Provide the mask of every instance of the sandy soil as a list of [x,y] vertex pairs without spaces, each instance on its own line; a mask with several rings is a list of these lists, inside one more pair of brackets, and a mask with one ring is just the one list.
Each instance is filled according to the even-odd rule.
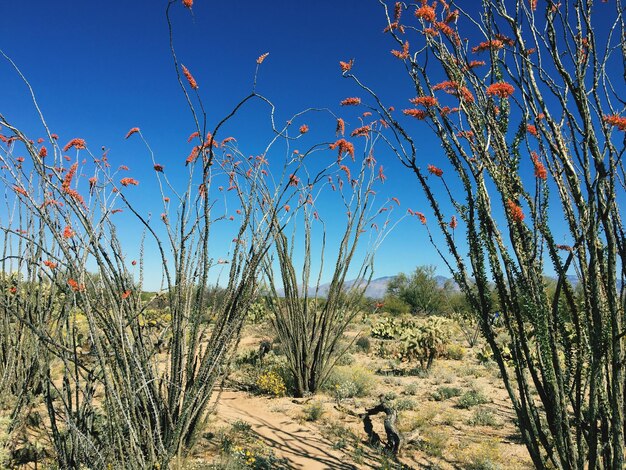
[[341,470],[354,469],[358,467],[345,462],[346,458],[342,453],[334,449],[331,442],[321,436],[317,430],[304,424],[298,422],[286,414],[276,411],[270,411],[270,402],[265,398],[253,396],[245,392],[235,391],[224,391],[221,396],[217,408],[217,414],[221,420],[230,423],[240,420],[247,422],[263,441],[274,450],[276,456],[287,460],[289,467],[295,469],[318,470],[326,469]]

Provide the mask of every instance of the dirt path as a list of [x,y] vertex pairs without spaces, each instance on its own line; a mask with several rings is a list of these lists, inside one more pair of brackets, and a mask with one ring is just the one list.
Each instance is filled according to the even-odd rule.
[[269,411],[267,400],[252,396],[244,392],[232,391],[223,391],[217,409],[217,416],[225,421],[231,423],[237,420],[242,420],[250,424],[252,428],[266,444],[273,449],[277,457],[286,459],[290,468],[295,469],[318,470],[326,469],[337,470],[350,470],[358,468],[346,462],[346,457],[336,450],[332,448],[332,444],[313,429],[299,423],[282,413]]

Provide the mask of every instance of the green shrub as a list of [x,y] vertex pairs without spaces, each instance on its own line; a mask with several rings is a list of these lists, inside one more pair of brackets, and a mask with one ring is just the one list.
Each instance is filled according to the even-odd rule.
[[447,359],[456,360],[462,360],[465,355],[465,349],[461,346],[457,344],[448,344],[444,354]]
[[357,340],[355,344],[358,350],[365,353],[369,353],[371,349],[371,342],[368,336],[362,336],[357,339]]
[[356,397],[363,397],[369,395],[374,387],[376,382],[375,376],[372,372],[361,366],[336,366],[331,372],[328,379],[325,384],[324,389],[335,395],[338,400]]
[[440,386],[442,387],[438,387],[436,391],[432,393],[432,398],[437,401],[441,401],[456,397],[461,395],[462,391],[460,388],[456,387]]
[[411,310],[411,306],[401,299],[393,295],[389,295],[384,298],[383,303],[382,310],[392,315],[400,315],[409,314]]
[[489,410],[483,407],[478,407],[474,412],[471,418],[468,420],[468,424],[475,426],[496,426],[498,423],[496,416]]
[[415,382],[405,385],[404,392],[407,395],[416,395],[419,391],[419,384]]
[[317,401],[315,401],[306,405],[303,410],[304,414],[304,418],[306,421],[313,422],[318,421],[325,412],[324,407],[322,403]]
[[417,405],[416,401],[410,398],[404,397],[405,398],[400,398],[394,401],[394,408],[398,411],[411,411],[416,409]]
[[284,380],[279,373],[273,370],[268,370],[259,375],[256,381],[256,386],[260,393],[268,394],[276,397],[280,396],[284,396],[287,390]]
[[459,399],[457,403],[457,407],[464,409],[468,409],[474,406],[485,404],[489,401],[480,391],[474,390],[469,390],[462,395]]

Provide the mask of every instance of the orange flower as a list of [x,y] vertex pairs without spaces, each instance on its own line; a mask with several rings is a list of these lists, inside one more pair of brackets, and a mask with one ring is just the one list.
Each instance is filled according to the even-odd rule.
[[443,170],[431,164],[428,164],[427,167],[428,172],[438,177],[441,177],[443,174]]
[[420,212],[416,211],[415,210],[414,215],[418,217],[421,223],[425,225],[427,222],[427,220],[424,214]]
[[338,118],[337,120],[336,133],[337,137],[340,133],[343,136],[345,132],[345,123],[343,119],[342,118]]
[[187,8],[190,9],[192,8],[193,4],[193,0],[182,0],[183,5]]
[[452,230],[453,230],[457,228],[458,224],[456,216],[453,215],[451,218],[449,225]]
[[426,118],[427,114],[427,112],[423,110],[417,109],[406,109],[402,111],[405,115],[414,117],[415,118],[419,120],[422,120]]
[[188,137],[187,142],[189,142],[194,138],[199,137],[199,131],[198,133],[197,131],[193,133]]
[[121,293],[121,298],[124,299],[128,298],[131,294],[131,291],[129,290],[124,291],[126,292]]
[[39,152],[39,157],[42,158],[46,157],[47,155],[47,148],[44,146],[42,146]]
[[530,7],[532,11],[536,10],[537,6],[537,0],[529,0]]
[[384,183],[384,182],[387,178],[384,174],[383,169],[383,165],[380,165],[378,173],[378,180],[379,178],[381,182]]
[[420,96],[422,97],[418,97],[410,99],[409,101],[416,106],[422,105],[423,106],[427,108],[435,106],[438,104],[438,100],[434,97],[430,96]]
[[403,47],[402,51],[392,50],[391,53],[393,55],[397,58],[403,60],[409,58],[409,42],[405,41],[403,45]]
[[75,292],[79,292],[85,290],[85,288],[84,284],[78,284],[78,282],[72,278],[69,278],[67,282],[71,289]]
[[51,139],[58,140],[59,136],[57,134],[53,133],[52,135],[51,133]]
[[535,177],[545,180],[547,179],[547,171],[545,167],[541,161],[539,156],[536,152],[532,152],[531,155],[532,160],[534,165],[535,171],[534,173]]
[[350,180],[351,178],[351,173],[349,167],[345,166],[346,165],[342,165],[338,168],[341,170],[345,172],[346,174],[347,179]]
[[401,16],[402,10],[402,3],[400,2],[396,2],[394,8],[394,21],[397,22],[399,21]]
[[355,155],[354,145],[344,139],[340,139],[334,143],[329,145],[329,149],[333,150],[337,147],[339,149],[338,160],[341,160],[343,153],[348,153],[354,161]]
[[284,210],[287,212],[291,211],[290,210],[290,205],[286,204],[284,206]]
[[263,62],[269,54],[269,52],[263,54],[258,57],[256,63],[259,64],[263,63]]
[[200,150],[200,146],[197,146],[193,148],[190,154],[187,158],[186,161],[186,165],[194,161],[198,156],[198,154]]
[[68,239],[73,237],[74,235],[75,237],[75,233],[72,229],[71,226],[67,225],[64,229],[63,234],[63,238]]
[[507,98],[513,94],[515,90],[513,86],[505,82],[499,82],[491,85],[486,89],[486,94],[490,96],[497,96],[503,99]]
[[424,5],[417,9],[416,8],[415,15],[416,17],[433,23],[436,19],[436,14],[434,8],[428,5],[424,4]]
[[368,136],[370,131],[371,131],[371,127],[369,126],[363,126],[356,129],[350,134],[352,137],[359,136]]
[[64,153],[65,152],[72,148],[76,148],[78,150],[87,148],[86,147],[86,143],[84,139],[77,138],[73,138],[75,139],[72,139],[67,143],[63,149]]
[[400,202],[398,198],[397,197],[393,197],[390,199],[394,202],[399,206],[400,206]]
[[341,61],[339,62],[342,72],[345,72],[343,73],[350,71],[353,65],[354,61],[354,59],[349,60],[351,61],[345,62]]
[[18,186],[14,185],[13,188],[14,191],[22,195],[27,197],[28,195],[27,191],[22,188]]
[[498,39],[494,39],[482,42],[479,45],[472,48],[472,52],[477,53],[482,52],[488,49],[494,50],[498,50],[504,48],[504,42]]
[[536,137],[538,136],[538,132],[536,126],[532,125],[533,124],[528,124],[527,127],[527,132],[532,135]]
[[139,132],[141,130],[137,127],[132,127],[128,132],[125,137],[125,139],[127,139],[132,135]]
[[361,103],[361,99],[357,97],[350,97],[341,101],[340,104],[342,106],[353,106],[360,105]]
[[183,65],[181,65],[183,73],[185,76],[188,82],[190,87],[195,90],[199,88],[197,83],[193,76],[191,74],[189,70]]
[[608,124],[613,127],[617,127],[619,131],[626,132],[626,117],[622,117],[616,114],[614,115],[607,115],[603,116],[603,120]]
[[57,263],[53,262],[49,260],[44,260],[43,263],[45,266],[51,269],[55,269],[58,266]]
[[132,185],[136,186],[140,183],[138,181],[132,178],[123,178],[120,180],[120,184],[121,184],[124,186]]
[[300,180],[295,174],[291,174],[289,177],[289,186],[296,186],[299,184]]
[[482,61],[474,60],[470,62],[469,61],[468,68],[471,69],[480,66],[481,66],[485,65],[485,61]]
[[304,124],[299,128],[299,130],[300,134],[304,134],[308,132],[309,130],[309,129],[308,125]]
[[509,199],[506,204],[510,215],[512,219],[516,222],[521,222],[524,220],[525,216],[523,212],[521,207],[513,201]]

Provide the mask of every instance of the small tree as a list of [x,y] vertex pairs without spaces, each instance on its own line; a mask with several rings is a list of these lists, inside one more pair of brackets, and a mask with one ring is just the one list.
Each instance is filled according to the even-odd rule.
[[408,276],[402,273],[394,277],[389,283],[387,289],[387,294],[397,297],[410,306],[412,313],[434,314],[442,312],[445,302],[445,293],[435,276],[435,266],[418,266],[413,273]]

